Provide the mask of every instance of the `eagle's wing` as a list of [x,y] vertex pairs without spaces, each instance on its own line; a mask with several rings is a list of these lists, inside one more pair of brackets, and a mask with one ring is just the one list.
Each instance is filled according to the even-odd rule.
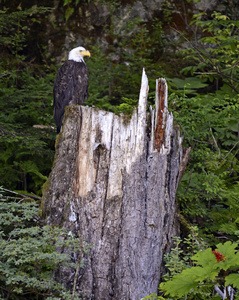
[[64,114],[65,106],[71,104],[83,104],[84,100],[86,100],[88,96],[88,71],[84,62],[76,62],[71,60],[67,60],[59,70],[56,77],[53,90],[54,100],[54,105],[53,103],[54,111],[54,117],[57,128],[57,131],[59,134]]
[[74,67],[73,86],[73,91],[72,98],[70,102],[70,104],[75,104],[82,105],[84,101],[86,101],[88,97],[88,71],[86,66],[84,62],[77,62]]

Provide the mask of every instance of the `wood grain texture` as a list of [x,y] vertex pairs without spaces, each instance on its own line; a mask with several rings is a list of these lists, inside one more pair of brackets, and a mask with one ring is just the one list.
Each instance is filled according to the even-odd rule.
[[[55,160],[51,175],[44,191],[43,210],[48,223],[62,225],[72,232],[79,232],[86,241],[94,245],[87,260],[87,264],[80,270],[77,285],[77,291],[83,299],[112,299],[117,300],[126,299],[138,300],[151,293],[157,292],[162,266],[163,255],[170,249],[171,241],[177,230],[177,219],[175,198],[178,182],[182,151],[180,134],[173,126],[173,116],[167,111],[167,85],[164,79],[157,80],[156,99],[156,110],[151,108],[151,114],[146,112],[148,88],[148,80],[146,75],[143,71],[138,107],[132,114],[131,118],[103,111],[96,108],[80,106],[69,106],[66,113],[62,132],[58,137]],[[73,285],[74,271],[62,269],[60,273],[61,279],[70,289]]]

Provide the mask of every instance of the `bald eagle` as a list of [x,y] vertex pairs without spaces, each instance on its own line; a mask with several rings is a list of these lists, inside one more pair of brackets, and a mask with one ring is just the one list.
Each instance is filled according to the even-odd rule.
[[88,96],[88,71],[85,63],[83,57],[86,56],[90,56],[90,52],[82,47],[73,48],[69,53],[68,59],[62,66],[59,70],[56,77],[53,90],[54,102],[53,106],[54,110],[54,118],[57,128],[57,133],[59,133],[61,129],[65,108],[65,106],[69,105],[74,104],[82,105]]

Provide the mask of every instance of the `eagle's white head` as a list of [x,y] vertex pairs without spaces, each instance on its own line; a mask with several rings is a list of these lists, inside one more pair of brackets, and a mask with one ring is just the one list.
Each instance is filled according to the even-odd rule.
[[72,60],[78,62],[82,62],[80,61],[84,62],[84,61],[83,57],[86,56],[91,56],[91,55],[89,51],[82,47],[78,47],[73,49],[69,52],[68,60]]

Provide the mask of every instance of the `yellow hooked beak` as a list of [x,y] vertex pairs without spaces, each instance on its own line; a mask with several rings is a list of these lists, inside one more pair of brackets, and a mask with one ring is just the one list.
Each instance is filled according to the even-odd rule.
[[89,56],[90,58],[91,55],[89,51],[87,50],[83,51],[81,53],[82,56]]

